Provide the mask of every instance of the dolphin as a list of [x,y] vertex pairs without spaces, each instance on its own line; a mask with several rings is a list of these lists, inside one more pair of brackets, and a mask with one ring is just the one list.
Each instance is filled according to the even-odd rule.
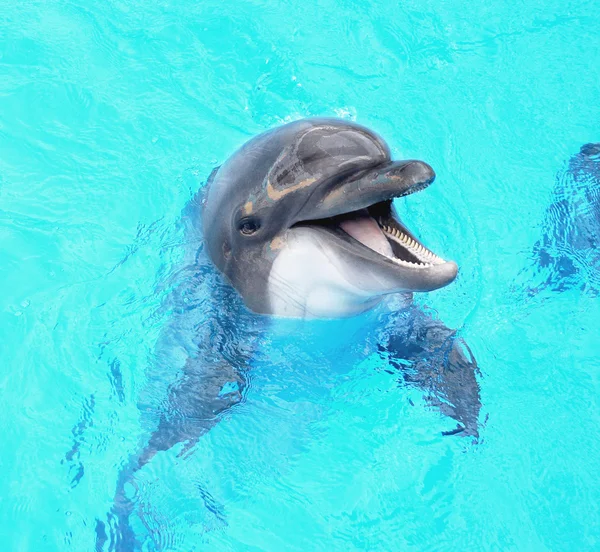
[[600,290],[600,143],[588,143],[581,146],[580,151],[571,157],[563,170],[559,171],[553,193],[553,200],[547,209],[542,223],[543,235],[534,245],[531,265],[537,274],[533,276],[534,285],[529,286],[529,293],[536,293],[544,289],[560,292],[575,288],[597,295]]
[[313,119],[294,122],[250,140],[213,174],[204,203],[204,233],[210,259],[231,283],[251,310],[258,313],[301,318],[333,318],[353,315],[374,307],[385,295],[436,290],[452,282],[457,274],[457,265],[436,255],[421,243],[401,222],[391,201],[426,188],[436,178],[433,169],[421,160],[391,161],[388,145],[373,132],[357,124],[329,119]]
[[[260,352],[260,341],[278,319],[324,320],[356,316],[390,300],[397,308],[383,308],[375,334],[378,351],[386,370],[398,375],[398,385],[421,389],[426,401],[457,424],[443,434],[478,437],[480,404],[477,362],[457,331],[449,328],[412,302],[413,293],[431,291],[450,284],[457,276],[457,264],[431,251],[401,222],[392,201],[424,189],[432,183],[436,174],[426,162],[416,160],[392,161],[388,145],[377,135],[361,125],[333,118],[303,119],[268,131],[248,141],[208,178],[207,184],[187,205],[182,216],[189,246],[184,289],[177,293],[174,321],[164,331],[163,348],[181,347],[189,355],[169,389],[154,430],[120,470],[107,534],[103,521],[96,524],[97,549],[134,550],[141,546],[128,522],[136,503],[125,491],[127,483],[135,483],[135,474],[159,452],[183,443],[182,455],[228,411],[244,402],[252,361]],[[193,315],[200,310],[187,307],[191,304],[203,305],[210,318],[200,324]],[[201,496],[210,510],[215,504],[205,489]]]

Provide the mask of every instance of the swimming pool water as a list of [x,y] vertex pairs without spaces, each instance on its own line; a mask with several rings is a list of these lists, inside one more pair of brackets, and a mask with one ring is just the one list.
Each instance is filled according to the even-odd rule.
[[[0,548],[12,551],[109,550],[110,513],[119,469],[152,429],[152,420],[181,360],[163,337],[175,317],[170,299],[185,260],[184,234],[178,224],[183,208],[213,168],[249,137],[279,123],[310,115],[338,115],[371,127],[387,140],[395,157],[420,158],[434,166],[438,179],[428,190],[397,203],[402,216],[433,249],[458,262],[461,274],[452,287],[418,298],[466,340],[481,367],[482,426],[479,441],[440,435],[452,424],[384,368],[375,350],[379,314],[373,313],[330,326],[287,327],[262,338],[245,403],[233,409],[184,457],[175,449],[159,454],[136,475],[138,508],[130,523],[145,550],[595,550],[600,548],[599,298],[585,286],[530,291],[540,277],[533,252],[560,172],[583,143],[600,141],[600,19],[592,1],[503,2],[358,2],[351,0],[198,2],[62,1],[0,3],[0,413]],[[212,314],[201,296],[192,299],[187,333]]]

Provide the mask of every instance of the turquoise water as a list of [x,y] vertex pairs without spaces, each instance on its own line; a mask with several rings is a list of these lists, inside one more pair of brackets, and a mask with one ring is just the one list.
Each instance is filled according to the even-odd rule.
[[[158,455],[136,475],[138,507],[130,525],[146,550],[597,550],[600,546],[599,298],[586,285],[536,286],[549,276],[535,266],[534,244],[540,240],[558,177],[582,144],[599,141],[600,21],[592,1],[496,3],[448,2],[257,2],[49,2],[0,2],[0,343],[1,361],[0,548],[11,551],[106,550],[110,546],[111,511],[119,469],[152,429],[151,420],[182,360],[164,348],[164,336],[177,314],[170,306],[185,260],[185,236],[178,224],[183,208],[217,163],[254,134],[285,121],[311,115],[335,115],[355,120],[380,132],[396,157],[422,158],[434,167],[439,177],[430,189],[397,203],[404,219],[432,248],[457,261],[462,272],[454,285],[419,299],[467,341],[481,367],[482,424],[479,441],[440,435],[451,423],[384,368],[375,347],[379,313],[339,323],[335,333],[317,324],[262,337],[245,402],[232,410],[185,456],[176,448]],[[212,312],[199,296],[189,314],[187,332],[209,319]]]

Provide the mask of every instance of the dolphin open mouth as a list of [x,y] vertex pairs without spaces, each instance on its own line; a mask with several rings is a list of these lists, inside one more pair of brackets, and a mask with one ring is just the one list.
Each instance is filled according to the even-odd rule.
[[331,219],[332,224],[338,224],[340,229],[362,245],[386,257],[397,264],[409,268],[422,269],[447,263],[444,259],[434,253],[424,245],[403,225],[394,217],[390,201],[381,203],[362,210]]
[[317,226],[327,229],[345,241],[351,243],[359,249],[368,249],[373,252],[400,266],[418,270],[449,263],[428,248],[395,217],[391,199],[366,208],[324,219],[297,223],[295,226]]
[[[388,273],[393,272],[399,274],[399,280],[409,291],[430,291],[447,285],[455,279],[458,269],[456,263],[444,259],[425,246],[399,219],[393,205],[393,199],[406,196],[424,189],[433,181],[435,175],[429,166],[421,162],[412,161],[403,163],[394,162],[390,171],[388,167],[372,169],[367,179],[361,176],[358,187],[351,180],[350,189],[347,181],[325,197],[324,203],[330,216],[298,222],[293,226],[308,226],[327,233],[330,243],[335,243],[349,253]],[[394,175],[402,175],[402,183],[393,179]]]

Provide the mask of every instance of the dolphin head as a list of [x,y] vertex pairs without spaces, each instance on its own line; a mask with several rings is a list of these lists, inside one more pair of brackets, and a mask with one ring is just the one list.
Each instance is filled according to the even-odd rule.
[[261,313],[304,318],[348,316],[375,306],[385,295],[435,290],[452,282],[458,273],[456,263],[442,259],[429,250],[403,225],[393,207],[391,200],[425,189],[436,176],[430,166],[420,161],[391,161],[388,147],[380,137],[360,125],[335,119],[304,119],[266,132],[247,142],[211,176],[205,197],[202,220],[205,240],[210,258],[236,289],[251,310]]

